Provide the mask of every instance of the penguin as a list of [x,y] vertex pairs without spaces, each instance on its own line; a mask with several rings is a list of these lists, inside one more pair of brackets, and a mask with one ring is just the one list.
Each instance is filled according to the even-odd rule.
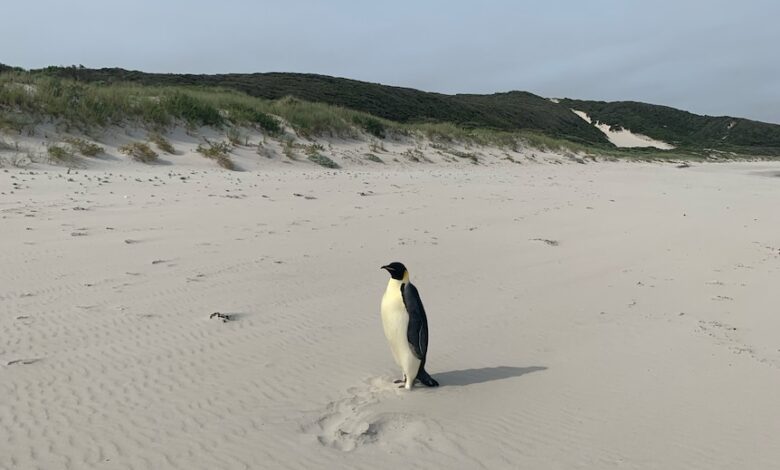
[[428,328],[427,319],[423,305],[416,287],[410,282],[408,270],[402,263],[394,262],[381,267],[389,272],[391,277],[381,302],[381,315],[384,332],[389,344],[396,363],[402,369],[403,379],[394,382],[404,384],[401,386],[411,391],[416,379],[428,387],[435,387],[439,385],[424,369],[426,361],[428,344]]

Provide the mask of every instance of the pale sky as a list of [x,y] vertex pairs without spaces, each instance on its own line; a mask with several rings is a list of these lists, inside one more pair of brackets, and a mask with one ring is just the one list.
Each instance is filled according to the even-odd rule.
[[730,115],[780,123],[780,0],[540,0],[424,1],[391,0],[380,2],[341,0],[210,1],[202,0],[4,0],[1,9],[0,62],[26,68],[78,64],[90,67],[116,67],[153,72],[198,73],[260,72],[303,72],[324,74],[444,93],[488,93],[523,89],[543,96],[604,100],[634,100],[667,105],[702,114]]

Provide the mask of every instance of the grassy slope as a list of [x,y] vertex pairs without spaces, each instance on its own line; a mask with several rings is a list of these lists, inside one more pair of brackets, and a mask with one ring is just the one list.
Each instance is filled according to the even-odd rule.
[[623,128],[674,144],[684,148],[707,148],[748,153],[776,155],[780,155],[780,125],[759,122],[740,118],[702,116],[669,107],[636,102],[607,102],[566,99],[561,101],[562,105],[588,113],[593,120]]
[[11,71],[0,74],[0,128],[9,127],[20,132],[26,127],[51,118],[60,119],[65,125],[83,128],[116,124],[134,120],[155,127],[166,127],[178,120],[195,125],[218,126],[229,124],[245,124],[256,125],[274,133],[280,130],[280,123],[262,109],[267,105],[235,92],[200,90],[187,90],[180,87],[149,87],[121,84],[108,85],[86,84],[70,80],[33,75],[26,72]]
[[489,95],[448,95],[319,75],[283,73],[203,75],[155,74],[117,69],[95,69],[50,67],[37,73],[89,82],[127,82],[158,86],[162,85],[220,87],[237,90],[252,96],[273,100],[291,96],[310,102],[320,102],[356,110],[399,123],[447,122],[466,127],[512,131],[520,129],[537,131],[553,137],[564,138],[574,142],[609,145],[604,135],[582,121],[563,107],[541,97],[526,92],[514,92]]
[[[0,64],[0,129],[12,129],[18,132],[54,117],[65,125],[86,128],[133,121],[154,127],[165,127],[175,122],[212,126],[246,125],[260,127],[273,134],[280,134],[280,124],[273,116],[280,116],[302,136],[328,135],[355,136],[358,128],[381,139],[386,133],[420,133],[434,140],[470,141],[479,144],[514,147],[518,145],[596,155],[645,159],[710,158],[713,149],[745,155],[780,156],[780,126],[735,118],[699,116],[671,108],[638,103],[609,103],[563,99],[559,105],[529,93],[513,92],[488,95],[444,95],[324,76],[296,74],[185,75],[151,74],[114,69],[50,68],[30,72]],[[649,148],[618,149],[607,142],[603,134],[572,113],[569,108],[585,110],[599,121],[626,128],[679,145],[675,151],[661,151]],[[720,158],[731,158],[729,153],[720,153]]]

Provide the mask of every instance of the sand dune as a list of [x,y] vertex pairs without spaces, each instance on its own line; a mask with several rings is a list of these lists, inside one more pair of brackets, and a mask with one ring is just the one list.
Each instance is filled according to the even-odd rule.
[[642,134],[635,133],[627,129],[613,129],[610,125],[598,122],[593,123],[591,119],[586,112],[575,110],[571,110],[585,121],[592,124],[605,134],[611,143],[618,147],[625,148],[648,147],[652,147],[664,150],[670,150],[675,148],[673,145],[647,136]]
[[[226,172],[203,159],[203,167],[120,165],[107,161],[89,170],[0,168],[0,469],[481,468],[770,469],[780,460],[780,346],[777,341],[780,268],[780,221],[776,212],[777,164],[702,165],[684,169],[649,164],[433,166],[357,166],[339,171],[279,164],[254,172]],[[388,279],[378,267],[394,259],[406,263],[428,309],[431,342],[427,369],[443,386],[401,391],[391,381],[398,376],[379,321],[379,301]],[[214,311],[232,316],[229,322],[209,317]]]
[[[117,126],[91,130],[89,134],[78,133],[74,128],[68,132],[63,125],[37,125],[34,130],[18,134],[0,134],[0,168],[47,168],[53,165],[75,169],[102,171],[142,170],[144,164],[136,161],[121,150],[125,145],[146,144],[157,156],[146,165],[169,167],[178,171],[216,169],[220,167],[216,158],[207,158],[199,148],[223,144],[228,148],[225,157],[237,171],[266,171],[274,169],[307,168],[319,168],[324,165],[311,157],[325,156],[338,166],[352,168],[381,168],[385,166],[412,168],[424,163],[450,167],[471,167],[479,165],[496,165],[534,163],[562,163],[584,158],[595,160],[593,156],[575,155],[574,151],[539,149],[520,139],[512,145],[496,146],[460,142],[444,139],[433,140],[423,135],[399,135],[380,140],[365,134],[350,138],[300,136],[289,126],[282,135],[268,135],[256,128],[230,128],[239,138],[231,143],[223,130],[207,127],[194,129],[180,126],[171,129],[162,136],[172,148],[174,152],[166,151],[152,141],[153,132],[141,127]],[[83,156],[68,142],[77,139],[97,146],[100,150],[97,155],[90,157]],[[51,147],[58,147],[72,154],[58,158],[51,157]]]

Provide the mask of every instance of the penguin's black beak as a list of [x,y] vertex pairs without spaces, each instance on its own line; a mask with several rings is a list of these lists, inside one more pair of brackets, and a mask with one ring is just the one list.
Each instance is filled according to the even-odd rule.
[[390,271],[389,266],[385,265],[386,266],[381,266],[380,269],[384,269],[389,271],[389,269]]

